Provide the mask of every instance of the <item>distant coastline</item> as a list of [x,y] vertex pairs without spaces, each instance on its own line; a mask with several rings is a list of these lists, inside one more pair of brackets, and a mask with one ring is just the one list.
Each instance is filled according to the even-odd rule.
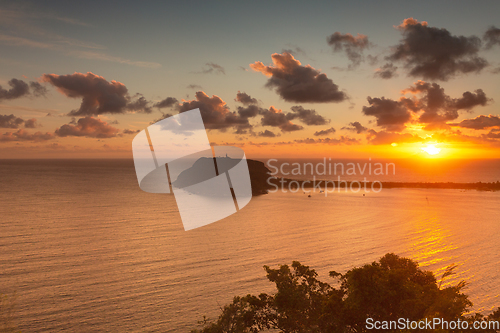
[[[466,190],[489,191],[500,191],[500,181],[485,183],[484,182],[468,183],[440,182],[379,182],[347,181],[315,180],[316,186],[324,190],[325,188],[325,183],[328,182],[328,187],[332,188],[332,183],[335,184],[335,188],[342,188],[363,189],[366,183],[366,188],[371,188],[373,184],[378,189],[381,185],[383,189],[402,188],[444,189],[459,189]],[[270,178],[267,185],[271,188],[275,188],[274,186],[289,188],[294,190],[309,189],[314,188],[313,180],[301,180],[269,176]],[[273,186],[269,185],[270,182]]]

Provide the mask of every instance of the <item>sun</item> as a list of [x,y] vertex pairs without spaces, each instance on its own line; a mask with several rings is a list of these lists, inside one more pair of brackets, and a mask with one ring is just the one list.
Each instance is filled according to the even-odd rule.
[[425,147],[420,149],[430,155],[436,155],[440,153],[441,149],[442,148],[438,148],[433,144],[429,144]]

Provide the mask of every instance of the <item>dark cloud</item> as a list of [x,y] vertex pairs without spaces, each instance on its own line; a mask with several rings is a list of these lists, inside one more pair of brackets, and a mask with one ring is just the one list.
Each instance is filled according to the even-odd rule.
[[252,104],[245,107],[239,106],[237,107],[237,111],[241,118],[251,118],[256,116],[267,110],[262,108],[261,108],[256,105]]
[[485,33],[483,36],[483,40],[485,41],[485,49],[489,49],[496,45],[500,45],[500,29],[493,26],[491,26]]
[[292,106],[291,108],[292,112],[288,113],[287,116],[288,120],[298,119],[302,122],[307,125],[324,125],[330,122],[329,121],[312,109],[305,109],[301,106]]
[[8,80],[8,84],[11,88],[8,90],[0,86],[0,100],[9,100],[19,98],[25,96],[29,94],[29,86],[26,82],[14,78],[9,81]]
[[214,73],[215,74],[224,74],[225,76],[225,69],[221,66],[215,63],[211,62],[207,63],[206,63],[204,68],[199,72],[197,73],[206,74],[210,74]]
[[392,131],[400,131],[404,129],[406,123],[410,121],[411,117],[411,113],[408,108],[408,104],[411,103],[411,100],[403,98],[401,100],[397,101],[383,97],[381,98],[374,98],[368,97],[368,102],[371,106],[363,106],[362,112],[366,115],[373,116],[377,119],[377,126],[383,127],[387,130]]
[[268,130],[264,130],[266,131],[262,131],[257,134],[257,136],[264,137],[274,137],[278,136],[274,133]]
[[481,48],[481,40],[476,36],[464,37],[466,36],[454,36],[447,30],[428,26],[427,22],[419,22],[413,18],[409,18],[404,20],[402,24],[397,27],[401,32],[403,37],[399,44],[394,47],[394,52],[386,58],[390,60],[403,62],[409,70],[409,75],[415,77],[421,77],[425,79],[436,79],[445,81],[459,74],[478,73],[489,64],[484,58],[478,56],[478,53]]
[[459,116],[458,110],[470,110],[477,106],[485,106],[490,100],[480,88],[473,93],[468,91],[463,93],[461,98],[454,99],[444,93],[444,88],[435,83],[430,83],[422,81],[417,81],[413,86],[402,91],[402,93],[420,94],[419,97],[415,96],[414,100],[417,108],[423,111],[418,120],[421,123],[432,125],[426,129],[441,128],[440,124],[457,119]]
[[334,134],[336,132],[335,128],[331,127],[331,128],[324,130],[316,131],[314,134],[314,136],[325,136],[330,134]]
[[40,132],[32,133],[28,133],[25,129],[20,129],[15,132],[8,132],[0,135],[0,142],[23,141],[28,141],[37,142],[46,141],[54,138],[54,134],[48,132],[44,133]]
[[421,81],[417,81],[414,85],[406,89],[402,90],[402,94],[412,94],[411,98],[401,97],[398,101],[390,99],[368,97],[369,106],[363,106],[363,114],[373,116],[377,119],[377,125],[384,128],[387,131],[400,131],[404,129],[407,123],[411,121],[425,125],[424,129],[428,130],[448,128],[447,122],[458,119],[460,110],[470,110],[477,106],[485,106],[490,100],[486,95],[483,90],[479,89],[474,92],[464,92],[461,98],[452,98],[444,93],[444,88],[437,84]]
[[368,133],[367,138],[369,142],[374,145],[380,145],[396,143],[407,143],[422,142],[423,140],[421,137],[407,133],[402,134],[400,133],[389,132],[383,131],[377,132],[374,130],[369,130]]
[[168,97],[163,100],[155,104],[154,103],[154,107],[159,108],[168,108],[174,106],[179,101],[175,98],[171,97]]
[[354,131],[358,134],[362,133],[368,130],[368,129],[356,121],[357,122],[353,122],[349,123],[349,126],[341,128],[344,130]]
[[139,130],[124,129],[126,130],[123,130],[123,134],[135,134],[141,131],[142,130],[137,129]]
[[375,70],[374,77],[379,78],[386,79],[390,79],[397,76],[396,72],[398,67],[394,66],[392,63],[388,63],[383,66]]
[[31,119],[26,120],[24,125],[25,125],[26,128],[34,128],[38,127],[37,120],[35,118],[31,118]]
[[144,96],[139,96],[136,100],[131,102],[127,104],[126,108],[130,111],[136,112],[151,113],[152,109],[150,105],[150,102],[145,99]]
[[493,127],[500,127],[500,117],[495,115],[490,115],[488,116],[482,115],[479,116],[475,118],[462,120],[460,123],[449,124],[452,126],[456,126],[460,127],[473,129],[478,130],[480,130]]
[[118,129],[99,119],[88,116],[87,117],[78,119],[75,125],[70,124],[66,124],[55,130],[55,134],[60,137],[75,136],[79,137],[102,138],[109,138],[114,137],[118,134],[119,130]]
[[30,82],[29,85],[31,89],[32,93],[35,97],[41,97],[46,96],[47,92],[47,89],[42,85],[38,82]]
[[299,125],[292,123],[285,113],[280,110],[275,108],[272,105],[269,109],[262,112],[261,124],[264,126],[269,126],[276,127],[280,128],[282,132],[288,132],[295,131],[303,129],[303,127]]
[[85,74],[81,73],[76,73],[67,75],[45,74],[41,77],[44,81],[49,83],[58,88],[61,93],[70,98],[82,98],[80,109],[71,111],[68,115],[77,116],[84,116],[106,114],[106,113],[117,114],[128,112],[128,111],[150,113],[152,108],[148,107],[148,102],[141,96],[134,100],[128,95],[128,90],[124,84],[116,81],[109,82],[104,78],[89,72]]
[[23,119],[19,117],[17,117],[12,114],[10,115],[0,115],[0,128],[16,128],[16,129],[24,125],[25,128],[36,128],[37,126],[37,120],[34,118],[26,120]]
[[301,139],[294,140],[295,143],[304,144],[318,144],[339,145],[345,145],[360,144],[360,141],[358,139],[341,136],[339,139],[335,138],[321,138],[315,139],[311,138]]
[[202,118],[207,129],[216,129],[223,130],[230,127],[243,128],[249,128],[253,127],[249,124],[248,117],[241,116],[241,115],[235,112],[231,112],[224,101],[219,97],[215,95],[209,97],[204,91],[198,91],[195,95],[195,99],[190,101],[186,101],[176,106],[176,108],[179,112],[183,112],[198,108],[199,107]]
[[191,84],[186,87],[188,89],[200,90],[203,88],[199,85],[195,84]]
[[238,91],[235,101],[242,103],[243,105],[247,105],[256,104],[258,103],[257,99],[253,98],[249,95],[243,92]]
[[344,101],[347,97],[344,92],[340,91],[336,84],[324,74],[315,69],[309,65],[304,66],[289,53],[286,52],[282,54],[275,53],[272,56],[274,66],[266,66],[261,62],[256,62],[249,66],[255,71],[260,72],[269,77],[266,87],[271,88],[276,88],[277,93],[286,101],[302,103],[303,102],[315,103],[328,102],[339,102]]
[[500,139],[500,129],[491,129],[489,133],[484,136],[489,139]]
[[362,62],[363,58],[363,50],[371,46],[367,36],[358,33],[356,37],[348,33],[342,35],[340,32],[336,32],[328,37],[327,38],[327,43],[332,47],[334,52],[345,51],[347,56],[351,63],[348,69],[352,69],[358,66]]

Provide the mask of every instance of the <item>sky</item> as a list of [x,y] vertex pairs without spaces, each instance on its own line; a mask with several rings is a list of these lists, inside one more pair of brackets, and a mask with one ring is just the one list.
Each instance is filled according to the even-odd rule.
[[500,40],[499,3],[493,0],[477,3],[461,1],[422,2],[390,1],[373,2],[291,1],[214,2],[198,1],[105,2],[91,1],[82,2],[52,1],[42,2],[17,1],[0,3],[0,158],[132,158],[131,143],[136,133],[162,118],[196,108],[200,108],[210,141],[215,145],[241,146],[248,157],[355,157],[498,158],[500,150]]

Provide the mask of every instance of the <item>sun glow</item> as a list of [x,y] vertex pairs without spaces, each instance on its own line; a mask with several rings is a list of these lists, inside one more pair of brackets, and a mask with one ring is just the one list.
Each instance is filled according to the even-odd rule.
[[441,149],[442,148],[438,148],[433,144],[429,144],[425,147],[420,149],[430,155],[436,155],[440,153]]

